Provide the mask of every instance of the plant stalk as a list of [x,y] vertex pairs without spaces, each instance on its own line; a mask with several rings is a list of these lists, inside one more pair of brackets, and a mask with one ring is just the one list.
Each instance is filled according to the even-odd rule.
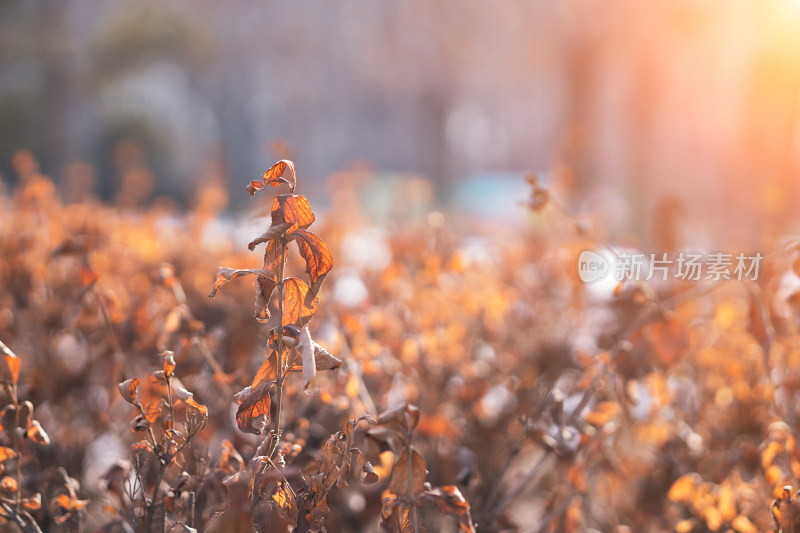
[[282,399],[284,375],[284,369],[283,354],[284,350],[283,339],[283,321],[284,317],[283,300],[285,259],[286,244],[285,234],[280,236],[281,248],[281,256],[279,268],[278,299],[278,312],[279,316],[277,338],[277,347],[276,364],[277,362],[276,401],[275,438],[273,447],[269,454],[270,459],[279,445],[281,434],[281,423]]

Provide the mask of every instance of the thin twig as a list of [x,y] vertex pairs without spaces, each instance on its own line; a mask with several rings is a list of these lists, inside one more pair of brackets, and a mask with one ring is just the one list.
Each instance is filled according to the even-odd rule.
[[[206,340],[199,336],[192,337],[192,342],[198,349],[204,359],[216,376],[223,377],[225,373],[222,367],[216,359],[209,348]],[[224,390],[225,395],[231,398],[234,394],[234,390],[223,379],[219,379],[219,384]]]
[[348,352],[345,356],[345,361],[347,365],[348,371],[355,375],[358,385],[359,397],[367,413],[371,415],[376,416],[378,412],[374,402],[364,380],[360,365],[356,363],[353,359],[352,342],[349,335],[346,333],[338,314],[334,312],[333,316],[336,321],[338,330],[341,331],[345,341],[344,349]]
[[160,459],[159,471],[153,491],[153,495],[147,511],[147,522],[146,520],[147,527],[146,531],[151,531],[152,523],[160,494],[161,494],[160,487],[167,465],[164,461]]
[[517,485],[504,496],[492,510],[492,516],[496,516],[510,504],[513,500],[519,496],[522,492],[538,475],[541,467],[552,452],[547,448],[536,463],[520,480]]

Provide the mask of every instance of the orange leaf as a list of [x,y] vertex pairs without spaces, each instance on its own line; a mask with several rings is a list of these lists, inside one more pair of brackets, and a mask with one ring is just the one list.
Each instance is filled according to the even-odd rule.
[[240,403],[236,416],[237,425],[242,432],[260,434],[270,419],[270,410],[271,402],[269,392],[274,384],[273,382],[265,382],[254,389],[247,387],[237,394],[235,396],[236,401]]
[[319,299],[310,294],[309,288],[303,281],[296,278],[288,278],[284,280],[283,295],[283,320],[281,326],[293,324],[300,328],[304,327],[318,310],[318,303]]
[[[255,193],[269,186],[276,187],[282,183],[287,184],[293,193],[296,185],[296,170],[293,162],[289,160],[281,160],[265,171],[260,180],[254,180],[245,188],[253,198]],[[291,177],[284,177],[284,174],[288,168]]]
[[17,481],[13,477],[7,476],[0,480],[0,492],[3,492],[7,494],[11,494],[16,492],[18,487]]
[[251,389],[255,389],[264,383],[269,381],[273,381],[277,380],[277,358],[276,353],[274,350],[267,359],[261,364],[251,385]]
[[299,229],[306,229],[314,222],[315,217],[307,199],[300,195],[280,195],[275,197],[271,212],[272,222],[272,226],[277,226],[288,223],[291,224],[286,231],[287,235]]
[[68,494],[63,493],[53,499],[53,504],[60,506],[64,510],[68,512],[72,512],[79,511],[85,507],[89,502],[88,500],[79,500],[75,498],[71,498]]
[[610,401],[605,401],[597,404],[593,410],[585,416],[585,421],[594,426],[601,427],[609,423],[620,414],[621,409],[618,403]]
[[185,404],[191,407],[206,417],[208,415],[208,411],[207,407],[197,402],[192,398],[190,398],[184,401]]
[[164,407],[161,400],[148,402],[145,408],[145,417],[147,421],[151,424],[155,424],[156,422],[162,414]]
[[251,274],[255,274],[260,278],[265,277],[269,277],[269,273],[259,269],[240,269],[240,270],[224,267],[220,267],[218,270],[217,277],[213,287],[208,296],[212,298],[216,295],[217,291],[225,284],[233,279]]
[[461,531],[465,533],[475,533],[475,527],[472,521],[469,504],[457,487],[452,485],[437,488],[427,491],[423,494],[423,498],[431,501],[436,504],[442,513],[452,516],[458,520]]
[[176,363],[174,357],[174,352],[170,351],[165,351],[162,355],[164,358],[163,370],[166,378],[169,379],[172,375],[176,366]]
[[700,477],[697,473],[689,473],[682,476],[673,483],[667,495],[668,499],[675,502],[686,503],[691,501],[697,485],[702,481]]
[[70,510],[70,499],[68,495],[64,493],[54,498],[53,503],[59,506],[65,510]]
[[20,360],[5,344],[0,341],[0,353],[2,353],[3,357],[2,363],[0,363],[0,381],[11,383],[15,386],[17,384],[20,370]]
[[232,474],[240,471],[244,465],[243,459],[230,441],[226,439],[222,443],[222,455],[219,462],[219,467],[225,474]]
[[6,447],[0,446],[0,463],[7,461],[7,460],[15,458],[17,454],[13,449]]
[[118,385],[119,391],[124,400],[129,403],[133,404],[137,401],[140,379],[138,378],[132,378],[123,382]]
[[[394,466],[388,489],[391,492],[399,496],[415,497],[424,490],[425,479],[427,475],[426,464],[425,460],[417,451],[412,448],[404,448],[399,458]],[[410,450],[412,459],[409,461],[409,451]]]
[[30,439],[35,443],[41,445],[49,445],[50,441],[49,437],[46,433],[41,426],[38,421],[32,420],[29,424],[27,429],[26,436]]
[[283,509],[285,506],[287,501],[287,497],[282,488],[280,486],[272,496],[273,501],[275,501],[279,507],[279,508]]
[[[268,304],[272,293],[277,284],[277,276],[272,271],[263,269],[235,269],[224,267],[220,267],[217,276],[214,286],[208,296],[212,298],[216,295],[217,291],[226,283],[231,280],[245,275],[254,274],[258,276],[258,287],[256,292],[255,307],[255,315],[257,319],[262,322],[266,322],[269,318]],[[273,249],[271,246],[275,241],[271,241],[266,253],[269,257]]]
[[290,239],[294,239],[297,242],[299,250],[306,263],[306,271],[309,275],[311,285],[310,292],[313,296],[317,295],[325,278],[333,266],[333,258],[329,248],[325,242],[317,235],[313,233],[302,229],[299,229],[288,235]]
[[38,511],[41,507],[41,493],[37,493],[30,497],[22,499],[20,503],[21,507],[28,511]]

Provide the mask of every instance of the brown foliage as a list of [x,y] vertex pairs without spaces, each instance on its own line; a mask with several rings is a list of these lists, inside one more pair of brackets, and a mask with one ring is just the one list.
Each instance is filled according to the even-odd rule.
[[[63,205],[53,184],[30,165],[14,194],[0,196],[0,380],[0,528],[48,530],[155,530],[368,531],[380,520],[388,531],[519,531],[532,527],[547,531],[790,531],[798,503],[791,487],[800,476],[800,365],[796,280],[798,247],[790,244],[771,255],[759,282],[682,285],[627,282],[598,300],[577,278],[572,258],[588,247],[603,246],[583,218],[578,221],[541,179],[531,180],[530,227],[522,234],[484,222],[465,231],[447,214],[433,211],[422,179],[404,178],[391,193],[408,210],[390,210],[385,231],[371,228],[359,206],[370,193],[368,171],[341,173],[330,180],[331,214],[317,219],[305,198],[296,194],[295,166],[276,164],[249,188],[252,194],[285,184],[291,192],[265,201],[272,208],[269,228],[259,228],[248,248],[264,245],[264,260],[213,236],[208,213],[179,217],[161,204],[132,216],[95,202]],[[257,321],[246,301],[255,289]],[[217,264],[238,264],[247,268],[222,268],[214,281]]]

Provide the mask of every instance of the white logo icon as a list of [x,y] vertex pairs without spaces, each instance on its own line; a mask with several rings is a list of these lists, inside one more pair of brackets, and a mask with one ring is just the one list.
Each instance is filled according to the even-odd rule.
[[605,278],[610,273],[610,262],[602,255],[596,251],[586,250],[580,254],[578,264],[578,270],[579,278],[585,283],[591,283]]

